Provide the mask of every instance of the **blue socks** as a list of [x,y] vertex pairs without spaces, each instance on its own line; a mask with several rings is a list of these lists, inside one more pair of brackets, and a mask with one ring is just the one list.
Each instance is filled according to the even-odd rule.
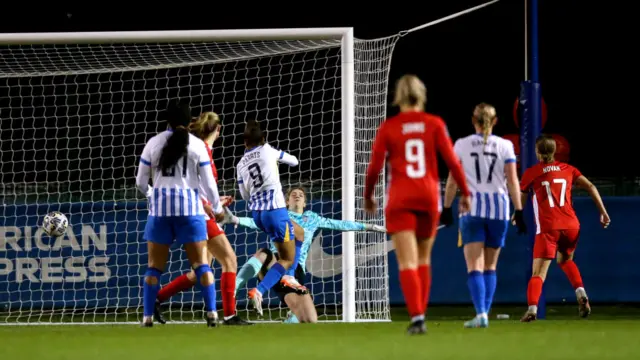
[[286,272],[285,268],[279,263],[276,263],[270,268],[258,286],[258,290],[262,294],[264,294],[276,284],[279,283],[278,282]]
[[485,299],[485,310],[488,314],[490,312],[495,292],[497,284],[497,276],[495,270],[485,270],[483,276],[484,274],[484,279],[486,292]]
[[202,276],[207,273],[212,273],[212,270],[208,264],[204,264],[196,268],[195,272],[197,280],[196,285],[199,289],[201,289],[205,304],[205,310],[208,312],[216,312],[216,300],[215,279],[211,285],[205,286],[202,285],[201,280]]
[[155,268],[148,268],[145,273],[145,277],[156,277],[156,285],[149,285],[146,281],[146,279],[143,279],[143,316],[148,317],[153,316],[157,295],[160,289],[160,278],[163,272]]
[[295,253],[294,260],[291,266],[287,271],[287,275],[294,276],[295,276],[295,272],[300,258],[301,252],[302,242],[295,240]]
[[478,315],[487,314],[486,305],[486,290],[484,278],[483,273],[479,271],[472,271],[468,273],[468,285],[473,303],[475,307],[476,313]]

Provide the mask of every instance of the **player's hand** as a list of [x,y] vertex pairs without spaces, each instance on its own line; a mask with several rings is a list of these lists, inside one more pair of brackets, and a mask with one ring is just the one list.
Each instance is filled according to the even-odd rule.
[[385,227],[373,224],[365,224],[365,231],[369,231],[380,232],[386,233],[386,229]]
[[606,213],[602,214],[601,213],[600,219],[601,225],[602,223],[603,228],[607,228],[610,224],[611,220],[608,214]]
[[446,207],[442,209],[442,212],[440,216],[440,223],[446,227],[448,227],[452,225],[454,221],[453,216],[452,209],[451,207],[447,208]]
[[217,223],[220,224],[220,222],[224,221],[225,217],[225,212],[223,211],[219,213],[215,213],[213,218],[214,218]]
[[368,199],[365,199],[364,202],[364,208],[367,213],[371,214],[375,214],[377,210],[377,202],[372,198]]
[[512,218],[512,223],[516,226],[518,230],[517,231],[518,234],[525,234],[527,231],[526,224],[524,220],[523,214],[523,210],[515,210],[515,211]]
[[215,219],[216,217],[216,216],[211,205],[206,203],[204,205],[203,203],[204,212],[210,217],[208,218]]
[[233,214],[229,208],[225,206],[224,208],[223,206],[224,214],[224,219],[221,221],[217,223],[220,225],[233,224],[237,226],[239,222],[239,219]]
[[233,196],[220,196],[220,201],[222,205],[223,206],[227,206],[231,205],[232,202],[233,204],[234,198]]
[[459,208],[459,215],[463,215],[469,212],[471,207],[471,197],[469,196],[461,196],[459,200],[458,206]]

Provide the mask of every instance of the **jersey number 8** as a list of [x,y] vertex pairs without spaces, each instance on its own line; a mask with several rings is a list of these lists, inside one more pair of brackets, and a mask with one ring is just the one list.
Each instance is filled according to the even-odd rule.
[[406,168],[406,173],[409,178],[421,178],[425,176],[426,172],[425,148],[423,140],[419,139],[408,139],[405,144],[405,159],[407,163]]

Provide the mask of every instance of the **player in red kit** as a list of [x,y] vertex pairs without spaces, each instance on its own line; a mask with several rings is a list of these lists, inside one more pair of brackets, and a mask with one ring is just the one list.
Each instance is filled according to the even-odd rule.
[[536,153],[539,163],[526,170],[521,179],[522,202],[525,203],[528,192],[532,193],[533,208],[536,228],[536,234],[533,252],[534,258],[533,262],[532,277],[529,282],[527,291],[528,309],[522,318],[521,322],[530,322],[537,319],[537,306],[542,289],[551,261],[557,256],[557,262],[570,281],[575,291],[579,306],[579,313],[581,317],[587,317],[591,311],[588,299],[579,270],[573,259],[579,236],[580,224],[572,206],[571,193],[573,185],[585,189],[594,201],[600,213],[600,222],[605,229],[611,222],[598,191],[595,186],[574,167],[565,163],[555,161],[556,144],[554,139],[543,134],[536,140]]
[[460,208],[463,213],[468,211],[470,206],[469,192],[461,165],[453,150],[453,146],[442,118],[423,112],[426,101],[426,88],[420,79],[412,75],[404,75],[396,84],[394,104],[400,108],[400,114],[388,119],[379,127],[373,147],[371,158],[367,172],[364,198],[366,211],[373,214],[377,209],[374,193],[375,187],[386,158],[388,164],[390,181],[387,190],[387,199],[385,212],[387,232],[390,234],[395,247],[398,261],[400,282],[411,320],[411,324],[408,329],[408,334],[421,334],[426,332],[424,318],[428,303],[431,281],[431,251],[434,242],[441,209],[439,178],[438,174],[437,151],[442,155],[461,191]]
[[[236,315],[235,283],[236,279],[237,263],[236,255],[223,230],[214,219],[207,219],[209,263],[215,258],[221,265],[222,271],[220,283],[225,325],[246,325],[250,324]],[[220,135],[221,123],[219,116],[213,112],[204,112],[189,125],[189,131],[205,142],[211,162],[214,179],[218,180],[217,170],[213,160],[211,147]],[[178,277],[158,292],[155,315],[157,321],[164,324],[166,322],[160,311],[160,304],[179,292],[189,289],[195,284],[195,275],[193,271]],[[221,202],[227,207],[233,200],[230,196],[221,196]],[[203,199],[205,208],[211,206],[207,199]]]

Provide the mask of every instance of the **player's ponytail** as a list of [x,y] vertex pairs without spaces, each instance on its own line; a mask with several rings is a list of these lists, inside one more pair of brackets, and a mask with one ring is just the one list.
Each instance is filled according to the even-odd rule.
[[168,138],[159,160],[159,164],[162,171],[166,171],[174,166],[180,158],[187,154],[189,142],[189,133],[187,128],[191,121],[190,109],[187,104],[180,102],[172,102],[164,112],[164,116],[172,130],[172,134]]
[[255,120],[249,120],[246,125],[244,133],[244,139],[246,148],[251,148],[265,144],[266,140],[263,132],[260,127],[260,124]]
[[545,163],[550,163],[555,160],[556,144],[555,140],[550,136],[545,134],[541,134],[536,140],[536,151],[540,160]]
[[496,115],[496,111],[494,107],[486,103],[481,103],[474,108],[473,119],[474,123],[481,128],[483,137],[483,143],[486,145],[489,137],[497,119]]
[[417,107],[423,109],[426,103],[426,88],[423,82],[415,75],[408,74],[401,77],[396,83],[393,105],[401,107],[415,108]]

